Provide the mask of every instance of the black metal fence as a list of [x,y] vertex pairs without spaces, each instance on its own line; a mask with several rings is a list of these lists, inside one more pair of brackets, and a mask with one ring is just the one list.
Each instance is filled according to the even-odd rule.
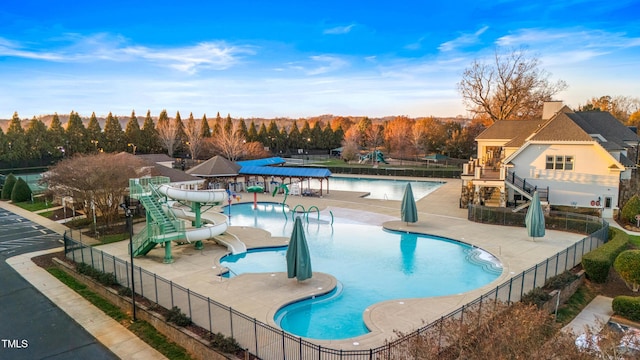
[[[133,280],[138,294],[159,305],[168,309],[178,306],[197,325],[214,333],[220,333],[233,338],[244,348],[259,358],[276,360],[287,359],[312,359],[323,360],[346,359],[362,360],[369,359],[403,359],[408,357],[407,346],[414,337],[428,335],[441,340],[442,323],[449,318],[464,320],[466,312],[472,308],[482,308],[484,304],[498,300],[509,302],[519,301],[523,295],[534,288],[544,285],[547,279],[574,267],[580,263],[583,255],[606,242],[608,235],[608,223],[600,220],[601,227],[573,245],[492,289],[475,300],[431,323],[403,337],[376,348],[357,350],[343,350],[324,347],[287,333],[282,330],[256,320],[225,305],[201,295],[139,267],[134,267],[134,279],[130,278],[130,263],[75,240],[68,233],[64,236],[65,256],[73,261],[89,264],[96,269],[106,273],[113,273],[120,284],[129,287]],[[479,210],[471,206],[469,213],[479,211],[485,215],[489,210]],[[592,217],[583,221],[590,222]],[[564,228],[571,229],[572,225]]]
[[326,166],[332,173],[339,174],[364,175],[393,176],[419,177],[434,178],[460,178],[462,170],[458,168],[440,168],[436,167],[430,168],[391,168],[355,167],[338,167]]
[[[565,212],[552,211],[545,215],[545,228],[552,230],[557,230],[585,234],[590,234],[595,232],[604,226],[605,221],[599,217],[587,215]],[[475,222],[499,225],[524,227],[526,212],[515,212],[508,208],[484,207],[486,206],[468,204],[468,219]]]

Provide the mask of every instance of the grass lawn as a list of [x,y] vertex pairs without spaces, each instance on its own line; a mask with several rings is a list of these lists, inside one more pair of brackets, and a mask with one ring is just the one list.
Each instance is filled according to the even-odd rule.
[[62,270],[51,266],[47,271],[57,278],[67,286],[75,291],[109,316],[127,328],[141,339],[157,350],[169,359],[185,360],[192,359],[188,354],[185,349],[170,341],[162,334],[158,332],[155,328],[145,321],[139,320],[135,322],[131,322],[131,317],[119,308],[92,291],[86,286]]
[[36,199],[34,202],[29,201],[25,202],[16,203],[13,205],[19,206],[19,207],[29,211],[33,212],[50,208],[53,204],[51,202],[47,202]]

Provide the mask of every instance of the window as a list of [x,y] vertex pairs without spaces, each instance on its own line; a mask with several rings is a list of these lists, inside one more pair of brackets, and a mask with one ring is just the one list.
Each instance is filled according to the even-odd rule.
[[550,170],[566,170],[570,171],[574,169],[574,156],[554,155],[546,156],[545,169]]

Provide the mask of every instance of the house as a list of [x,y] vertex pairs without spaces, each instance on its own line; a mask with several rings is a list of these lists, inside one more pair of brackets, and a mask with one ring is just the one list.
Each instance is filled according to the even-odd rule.
[[545,102],[542,118],[538,120],[528,120],[496,121],[476,138],[478,150],[477,157],[463,167],[461,206],[474,203],[504,207],[513,206],[515,211],[526,208],[534,192],[538,191],[544,204],[599,209],[604,217],[611,217],[619,207],[620,192],[630,180],[637,163],[640,140],[636,133],[622,124],[608,112],[593,111],[585,112],[574,112],[560,102]]

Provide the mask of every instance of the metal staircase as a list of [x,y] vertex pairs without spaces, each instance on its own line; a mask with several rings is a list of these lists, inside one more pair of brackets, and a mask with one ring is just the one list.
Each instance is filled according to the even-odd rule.
[[525,203],[520,205],[513,210],[515,212],[519,211],[527,207],[530,203],[534,193],[536,190],[539,194],[541,202],[548,202],[549,191],[549,187],[543,188],[539,188],[526,182],[526,179],[521,178],[514,173],[516,172],[509,171],[505,179],[505,183],[511,188],[528,199],[529,201]]
[[138,199],[145,209],[147,225],[146,230],[136,234],[133,240],[133,256],[145,255],[159,243],[181,239],[185,237],[184,225],[175,216],[172,212],[166,212],[163,210],[161,200],[165,199],[163,195],[159,194],[156,189],[158,185],[169,183],[169,178],[163,177],[130,179],[129,187],[130,189],[130,197]]

